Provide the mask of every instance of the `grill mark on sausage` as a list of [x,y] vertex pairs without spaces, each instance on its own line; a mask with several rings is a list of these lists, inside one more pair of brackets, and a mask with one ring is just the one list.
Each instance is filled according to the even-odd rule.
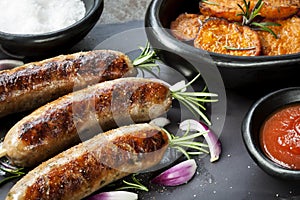
[[38,62],[31,63],[9,70],[0,71],[0,105],[2,104],[0,111],[0,117],[14,112],[18,112],[38,107],[44,103],[75,90],[77,90],[96,83],[123,77],[127,75],[134,75],[135,71],[128,57],[122,53],[108,50],[94,50],[96,51],[82,52],[65,56],[60,56]]
[[80,199],[88,195],[110,183],[126,176],[132,173],[144,170],[158,163],[161,159],[168,145],[168,138],[165,132],[157,127],[146,124],[136,124],[127,127],[123,127],[103,133],[60,154],[42,164],[29,173],[24,177],[12,188],[7,197],[7,200],[12,199],[13,195],[18,195],[19,199],[31,200],[36,199]]
[[139,78],[123,78],[94,85],[82,90],[64,96],[40,108],[20,121],[8,132],[4,141],[3,146],[7,150],[7,154],[14,164],[20,166],[33,166],[51,156],[75,144],[80,142],[80,139],[87,139],[102,130],[106,130],[135,122],[144,122],[165,113],[170,108],[172,101],[171,95],[167,86],[154,80]]
[[[112,100],[115,108],[127,109],[136,106],[143,105],[144,111],[148,109],[144,105],[159,104],[166,100],[168,92],[168,88],[158,83],[149,82],[141,85],[128,81],[129,82],[117,84],[114,88],[101,88],[92,96],[88,97],[83,101],[77,101],[74,108],[71,101],[65,103],[57,109],[57,106],[50,107],[43,116],[35,121],[28,121],[22,125],[21,130],[22,131],[19,138],[27,145],[35,145],[40,144],[49,139],[53,139],[59,137],[63,133],[67,133],[74,134],[76,131],[76,127],[73,120],[74,115],[81,115],[87,111],[91,110],[90,106],[94,106],[88,101],[94,101],[95,111],[99,116],[112,118]],[[113,126],[103,126],[104,131]],[[124,100],[128,100],[128,106],[124,105]],[[75,112],[71,109],[76,108]],[[113,119],[108,121],[112,123]],[[133,91],[133,93],[127,92],[128,91]],[[58,100],[55,104],[59,104]],[[138,117],[136,120],[139,121]],[[76,117],[80,118],[81,116]]]

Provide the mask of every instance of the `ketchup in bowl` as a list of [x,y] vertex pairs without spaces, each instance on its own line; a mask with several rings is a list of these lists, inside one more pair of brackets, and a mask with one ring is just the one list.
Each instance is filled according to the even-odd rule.
[[292,104],[278,110],[269,116],[262,126],[260,136],[260,143],[263,150],[266,155],[273,161],[278,164],[287,168],[296,170],[300,170],[300,104]]

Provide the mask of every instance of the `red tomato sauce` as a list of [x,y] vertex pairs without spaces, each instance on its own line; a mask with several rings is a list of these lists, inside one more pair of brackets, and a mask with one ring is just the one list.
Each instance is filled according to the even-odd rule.
[[264,123],[261,129],[260,136],[260,143],[262,148],[264,152],[270,159],[276,163],[288,168],[296,170],[300,170],[300,104],[293,104],[278,110],[272,114],[270,116]]

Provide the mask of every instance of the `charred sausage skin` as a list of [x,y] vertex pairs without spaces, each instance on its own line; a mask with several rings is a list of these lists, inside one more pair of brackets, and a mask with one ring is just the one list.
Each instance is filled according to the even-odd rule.
[[103,130],[107,130],[113,128],[138,122],[144,122],[159,116],[166,112],[170,108],[172,101],[169,87],[159,80],[139,78],[124,78],[103,82],[69,94],[62,97],[41,107],[21,120],[10,129],[5,138],[3,144],[3,148],[7,150],[7,156],[16,166],[29,167],[35,166],[44,160],[80,142],[80,140],[84,140]]
[[6,200],[32,200],[39,199],[48,200],[46,199],[74,200],[81,199],[110,183],[114,181],[122,178],[132,173],[136,173],[151,167],[159,163],[163,156],[168,146],[168,138],[165,132],[158,127],[147,124],[134,124],[136,125],[124,126],[98,135],[86,141],[63,152],[43,163],[31,171],[15,184],[8,194]]
[[50,101],[75,90],[80,89],[92,84],[123,77],[127,75],[136,73],[130,59],[124,54],[120,52],[108,50],[94,50],[96,51],[80,52],[67,55],[63,55],[37,62],[28,63],[22,66],[7,70],[0,71],[0,117],[17,112],[19,112],[36,108]]

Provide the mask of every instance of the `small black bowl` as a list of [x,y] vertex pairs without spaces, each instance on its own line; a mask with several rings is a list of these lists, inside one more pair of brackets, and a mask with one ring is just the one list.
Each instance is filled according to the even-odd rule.
[[88,34],[88,33],[95,25],[99,19],[101,15],[103,10],[104,4],[103,0],[83,0],[86,9],[86,13],[84,17],[80,20],[73,24],[65,28],[55,31],[47,33],[39,34],[12,34],[8,33],[0,32],[0,44],[3,51],[9,55],[17,57],[32,57],[45,56],[53,54],[62,52],[68,49],[77,43]]
[[154,48],[159,49],[157,52],[161,59],[169,65],[180,70],[185,67],[187,68],[182,71],[193,70],[193,68],[183,61],[185,59],[179,58],[183,55],[198,60],[200,65],[203,59],[208,59],[207,53],[217,66],[221,74],[226,87],[229,88],[255,88],[257,90],[268,87],[275,88],[280,88],[290,86],[300,86],[297,75],[300,71],[300,53],[287,55],[273,56],[236,56],[221,54],[210,52],[204,52],[203,50],[195,48],[191,45],[180,41],[173,37],[169,30],[171,21],[175,20],[181,13],[199,13],[199,4],[200,0],[153,0],[148,7],[145,17],[145,27],[150,27],[145,30],[149,41]]
[[262,148],[261,150],[259,139],[260,129],[263,123],[271,113],[287,105],[296,103],[300,103],[300,87],[292,87],[278,90],[263,97],[256,102],[252,106],[246,115],[243,121],[242,126],[242,134],[245,145],[250,155],[253,159],[264,171],[273,176],[288,180],[300,180],[300,170],[296,170],[288,169],[277,164],[272,161],[264,154]]

